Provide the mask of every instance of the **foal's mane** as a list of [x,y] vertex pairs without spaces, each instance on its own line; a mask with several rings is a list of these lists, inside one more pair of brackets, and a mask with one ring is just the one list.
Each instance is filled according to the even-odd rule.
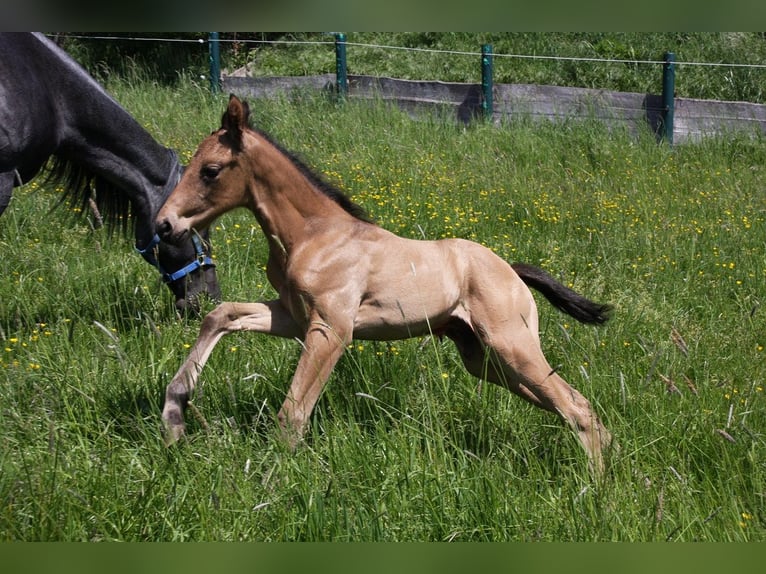
[[372,218],[363,207],[351,200],[348,195],[307,165],[297,154],[286,149],[269,135],[261,130],[251,126],[251,129],[265,139],[290,161],[310,183],[322,193],[335,202],[351,215],[360,220],[370,223],[374,223]]

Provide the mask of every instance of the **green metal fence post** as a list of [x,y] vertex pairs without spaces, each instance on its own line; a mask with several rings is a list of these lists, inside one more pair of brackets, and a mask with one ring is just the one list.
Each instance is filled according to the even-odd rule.
[[348,92],[347,70],[346,47],[346,36],[342,33],[337,33],[335,37],[336,63],[336,88],[340,99],[345,99]]
[[483,96],[482,105],[482,111],[485,119],[491,120],[493,116],[493,69],[492,48],[492,44],[486,44],[482,46],[482,90]]
[[662,88],[662,114],[663,118],[661,130],[661,136],[668,144],[673,145],[674,119],[675,79],[675,55],[671,52],[665,52],[664,57]]
[[209,32],[209,58],[210,82],[211,92],[215,94],[221,91],[220,65],[219,33],[217,32]]

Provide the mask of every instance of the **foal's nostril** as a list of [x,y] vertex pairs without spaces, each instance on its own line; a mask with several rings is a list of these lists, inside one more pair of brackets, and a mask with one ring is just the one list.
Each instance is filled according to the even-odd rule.
[[167,239],[171,234],[172,230],[172,226],[168,218],[158,222],[157,228],[157,232],[162,239]]

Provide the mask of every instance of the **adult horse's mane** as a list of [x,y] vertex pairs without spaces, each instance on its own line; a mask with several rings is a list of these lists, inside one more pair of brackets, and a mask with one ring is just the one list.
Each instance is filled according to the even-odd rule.
[[[135,231],[137,221],[134,213],[137,208],[130,195],[125,193],[125,183],[121,184],[95,169],[82,159],[79,152],[70,148],[67,153],[54,153],[42,168],[46,182],[63,185],[64,191],[58,206],[66,202],[81,208],[73,214],[84,216],[89,212],[89,205],[92,199],[109,233],[116,230],[124,234]],[[144,153],[161,154],[163,147],[167,155],[167,174],[171,174],[178,168],[179,176],[170,178],[162,196],[167,196],[179,179],[181,167],[176,153],[151,139],[120,104],[67,53],[54,42],[41,34],[33,34],[42,47],[41,54],[52,62],[50,69],[63,76],[67,83],[64,89],[77,91],[80,97],[84,96],[91,100],[90,106],[100,106],[102,114],[123,114],[129,118],[130,126],[123,117],[115,115],[114,121],[123,127],[125,139],[135,136],[139,137],[135,145],[155,144],[151,150],[146,149]],[[98,141],[91,141],[90,145],[98,148]],[[92,121],[98,121],[98,116]]]
[[63,185],[63,194],[60,200],[56,205],[58,207],[67,202],[80,208],[73,213],[83,217],[89,212],[91,199],[95,204],[100,216],[109,232],[116,230],[123,234],[134,231],[136,219],[132,217],[132,205],[130,199],[121,189],[99,174],[89,169],[85,165],[57,156],[52,156],[46,168],[46,182]]
[[286,149],[270,135],[259,129],[251,126],[252,129],[271,144],[293,164],[309,182],[321,192],[339,205],[347,212],[358,219],[370,223],[374,223],[374,221],[364,208],[350,199],[346,193],[330,182],[316,171],[307,165],[297,154]]

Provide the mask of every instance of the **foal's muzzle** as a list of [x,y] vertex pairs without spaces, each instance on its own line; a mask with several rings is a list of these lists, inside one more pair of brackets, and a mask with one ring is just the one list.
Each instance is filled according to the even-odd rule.
[[157,232],[163,241],[171,241],[173,228],[171,223],[166,217],[165,219],[157,221]]
[[176,245],[180,244],[188,238],[189,234],[189,229],[180,229],[179,226],[174,226],[173,223],[169,217],[157,219],[156,225],[157,233],[163,241]]

